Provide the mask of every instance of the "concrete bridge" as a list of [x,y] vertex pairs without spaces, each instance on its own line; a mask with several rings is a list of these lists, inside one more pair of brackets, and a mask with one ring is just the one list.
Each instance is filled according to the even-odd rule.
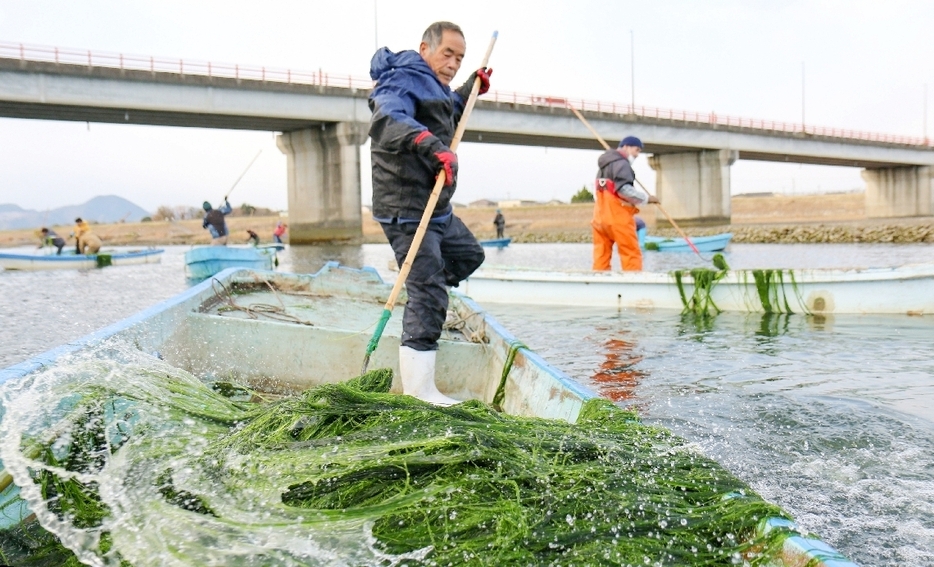
[[[276,142],[288,159],[288,196],[292,242],[356,238],[361,232],[360,147],[366,140],[370,113],[366,101],[372,82],[350,76],[147,57],[60,50],[0,43],[0,117],[275,131],[281,133]],[[645,142],[650,164],[657,173],[656,192],[679,224],[720,224],[730,220],[730,165],[740,159],[863,167],[868,214],[877,217],[934,216],[934,149],[929,140],[761,120],[550,97],[497,92],[484,96],[475,109],[464,141],[598,150],[600,145],[568,109],[569,104],[582,110],[597,130],[612,144],[627,135],[637,135]]]

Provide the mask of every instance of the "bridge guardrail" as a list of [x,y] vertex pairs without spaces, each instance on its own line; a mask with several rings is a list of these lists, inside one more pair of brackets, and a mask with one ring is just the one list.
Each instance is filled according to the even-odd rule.
[[[345,74],[327,73],[323,71],[295,71],[288,69],[161,57],[28,45],[20,43],[0,42],[0,57],[32,61],[156,72],[323,86],[368,90],[373,87],[373,80]],[[888,134],[841,128],[805,125],[800,123],[738,117],[711,112],[706,113],[613,102],[607,102],[511,92],[491,91],[483,100],[527,106],[565,107],[572,105],[580,110],[688,123],[835,138],[900,145],[930,147],[933,141],[929,138]]]

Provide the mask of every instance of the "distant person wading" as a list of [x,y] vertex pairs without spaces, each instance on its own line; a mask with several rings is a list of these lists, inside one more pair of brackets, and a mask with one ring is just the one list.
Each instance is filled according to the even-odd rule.
[[206,212],[203,219],[203,228],[207,229],[211,235],[212,239],[212,245],[219,246],[223,246],[227,244],[228,236],[229,235],[224,216],[233,212],[229,202],[225,201],[224,205],[218,209],[213,209],[210,203],[206,201],[203,204],[203,208]]
[[496,209],[496,215],[493,222],[496,228],[496,238],[500,239],[504,238],[505,219],[500,209]]

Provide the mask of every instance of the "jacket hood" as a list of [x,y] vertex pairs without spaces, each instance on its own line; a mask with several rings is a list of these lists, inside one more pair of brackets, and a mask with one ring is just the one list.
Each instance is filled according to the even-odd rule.
[[382,47],[372,56],[370,67],[370,78],[378,82],[384,73],[400,68],[406,68],[410,70],[429,74],[434,77],[434,73],[421,56],[415,50],[407,50],[394,53],[386,47]]
[[598,159],[598,167],[603,168],[616,161],[622,160],[628,162],[628,160],[623,156],[616,149],[611,149],[603,153]]

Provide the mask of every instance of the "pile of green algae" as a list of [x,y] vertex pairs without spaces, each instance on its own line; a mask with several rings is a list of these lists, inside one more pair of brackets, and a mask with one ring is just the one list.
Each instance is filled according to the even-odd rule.
[[[82,533],[97,532],[81,553],[111,565],[159,564],[161,550],[139,551],[141,538],[128,539],[116,530],[131,523],[112,520],[121,504],[103,494],[94,476],[127,460],[146,473],[133,481],[155,513],[176,527],[178,538],[192,537],[196,542],[174,544],[173,549],[189,549],[191,564],[199,564],[194,551],[199,545],[206,557],[223,552],[231,565],[334,565],[306,549],[254,546],[235,559],[222,534],[245,534],[269,528],[268,517],[280,522],[278,529],[306,531],[313,538],[332,524],[363,526],[367,536],[343,548],[350,564],[364,564],[352,546],[369,546],[373,565],[766,565],[783,541],[779,530],[760,537],[756,528],[765,518],[785,515],[779,508],[762,500],[737,478],[666,430],[641,423],[637,415],[601,399],[587,400],[576,423],[510,416],[476,400],[441,409],[407,396],[389,394],[391,370],[376,370],[344,383],[318,386],[294,397],[256,404],[236,400],[237,388],[211,388],[186,372],[167,366],[156,370],[129,367],[150,385],[144,392],[114,381],[86,386],[81,395],[67,439],[21,439],[22,451],[38,454],[30,469],[32,481],[42,491],[44,511]],[[75,555],[37,522],[26,522],[0,533],[0,563],[23,565],[80,565]],[[145,419],[140,406],[161,407],[160,419],[173,423],[170,439]],[[182,431],[205,440],[193,453]],[[176,564],[185,564],[185,553],[177,551]],[[254,521],[260,511],[265,523]]]

